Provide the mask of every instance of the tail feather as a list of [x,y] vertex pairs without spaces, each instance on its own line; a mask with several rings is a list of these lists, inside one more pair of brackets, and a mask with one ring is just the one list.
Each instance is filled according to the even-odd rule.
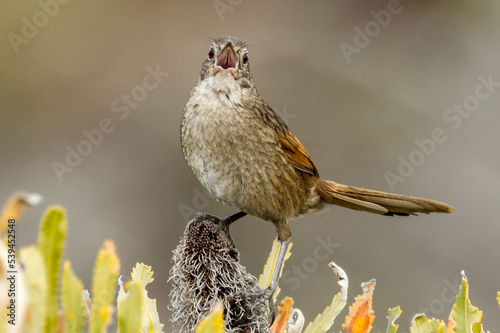
[[348,186],[329,181],[318,179],[316,182],[316,191],[325,202],[353,209],[384,215],[401,215],[405,216],[412,215],[416,213],[451,213],[455,211],[453,207],[442,202],[422,198],[384,192]]

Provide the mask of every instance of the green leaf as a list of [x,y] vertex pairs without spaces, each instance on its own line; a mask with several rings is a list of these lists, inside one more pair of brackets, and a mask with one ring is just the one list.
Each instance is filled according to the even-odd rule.
[[428,320],[425,315],[421,314],[415,316],[412,320],[410,329],[410,333],[431,333],[431,326]]
[[85,311],[85,305],[82,297],[83,285],[81,281],[76,277],[68,260],[64,264],[62,283],[62,303],[64,311],[65,323],[65,333],[78,333],[83,332],[85,321],[84,315]]
[[388,315],[387,320],[388,318],[388,324],[387,328],[386,333],[396,333],[397,330],[399,326],[395,324],[395,320],[400,316],[402,312],[399,306],[388,310]]
[[446,331],[446,325],[444,322],[444,321],[433,318],[432,319],[430,323],[430,329],[431,333],[445,333]]
[[118,302],[118,332],[123,333],[127,333],[150,332],[141,330],[141,303],[142,295],[141,286],[137,283],[130,283],[128,286],[128,293],[124,294],[122,298]]
[[453,308],[451,315],[455,324],[453,327],[455,332],[462,333],[481,332],[482,323],[481,322],[482,315],[482,311],[479,311],[477,307],[472,306],[470,301],[468,297],[468,287],[467,278],[462,270],[462,283],[459,289],[459,294],[456,298],[456,302]]
[[348,280],[347,276],[343,270],[332,261],[329,265],[333,269],[339,280],[338,282],[341,287],[341,291],[333,298],[331,305],[326,308],[323,313],[317,316],[314,321],[307,326],[304,333],[326,333],[330,328],[333,324],[335,319],[345,306],[347,301]]
[[164,325],[160,323],[159,319],[159,315],[157,311],[156,299],[150,299],[146,289],[146,285],[154,281],[152,277],[154,272],[151,270],[151,266],[144,265],[143,263],[137,263],[133,270],[131,275],[132,281],[137,283],[141,286],[142,296],[142,316],[141,323],[142,329],[147,332],[162,333]]
[[38,240],[38,244],[44,263],[46,270],[47,285],[46,308],[46,314],[44,327],[44,331],[48,333],[58,332],[58,294],[57,292],[61,259],[63,254],[65,238],[67,231],[67,223],[65,210],[62,207],[54,206],[48,209],[41,224]]
[[497,302],[500,308],[500,291],[498,292],[497,293]]
[[115,244],[111,241],[105,241],[98,254],[94,268],[92,294],[93,302],[90,324],[90,333],[102,333],[106,331],[106,328],[110,323],[112,317],[114,296],[116,288],[118,276],[120,268],[120,262],[115,252]]
[[[160,323],[156,303],[156,299],[150,299],[147,294],[146,285],[154,281],[152,277],[154,272],[151,270],[151,266],[144,265],[143,263],[137,263],[131,274],[132,279],[131,283],[137,283],[141,288],[141,295],[142,299],[141,306],[141,328],[143,332],[162,333],[164,325]],[[120,287],[118,297],[118,304],[128,296],[123,287],[123,284],[120,277],[118,283]]]
[[20,249],[20,261],[24,268],[25,281],[28,289],[29,301],[27,313],[30,320],[26,320],[23,327],[23,331],[27,333],[37,333],[43,331],[46,311],[47,277],[42,256],[37,246],[31,246]]
[[195,333],[225,333],[224,327],[223,318],[223,305],[219,300],[214,306],[211,312],[198,324],[196,328]]

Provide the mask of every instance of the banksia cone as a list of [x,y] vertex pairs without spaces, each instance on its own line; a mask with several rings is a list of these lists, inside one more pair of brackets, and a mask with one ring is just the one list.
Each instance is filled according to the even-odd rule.
[[224,303],[224,319],[226,332],[270,332],[267,321],[268,311],[267,306],[262,301],[246,297],[246,294],[259,291],[256,278],[248,274],[245,268],[239,262],[239,255],[229,234],[221,225],[221,220],[216,217],[205,214],[199,214],[188,224],[181,240],[173,255],[173,266],[171,270],[169,279],[173,284],[173,288],[170,294],[170,308],[172,312],[173,332],[184,333],[190,333],[194,331],[198,322],[208,314],[218,299]]

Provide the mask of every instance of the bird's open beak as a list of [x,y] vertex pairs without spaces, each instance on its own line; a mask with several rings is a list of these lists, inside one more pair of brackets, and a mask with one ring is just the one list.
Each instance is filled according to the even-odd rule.
[[234,49],[231,41],[229,41],[223,49],[217,56],[216,66],[215,68],[217,74],[221,72],[228,73],[235,73],[238,61],[238,57]]

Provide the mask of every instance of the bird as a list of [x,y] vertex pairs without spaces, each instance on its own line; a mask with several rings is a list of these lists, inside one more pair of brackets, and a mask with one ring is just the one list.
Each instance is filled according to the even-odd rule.
[[236,207],[241,211],[224,219],[227,226],[248,213],[274,224],[279,242],[278,258],[269,285],[260,296],[270,298],[278,286],[279,275],[292,233],[288,222],[302,215],[323,210],[328,203],[360,211],[389,216],[406,216],[421,213],[451,213],[456,210],[450,205],[434,200],[349,186],[320,178],[318,170],[307,150],[293,134],[285,122],[264,100],[256,89],[250,69],[250,59],[247,43],[235,37],[223,36],[212,40],[197,83],[191,92],[181,120],[181,146],[186,162],[204,188],[219,201]]

